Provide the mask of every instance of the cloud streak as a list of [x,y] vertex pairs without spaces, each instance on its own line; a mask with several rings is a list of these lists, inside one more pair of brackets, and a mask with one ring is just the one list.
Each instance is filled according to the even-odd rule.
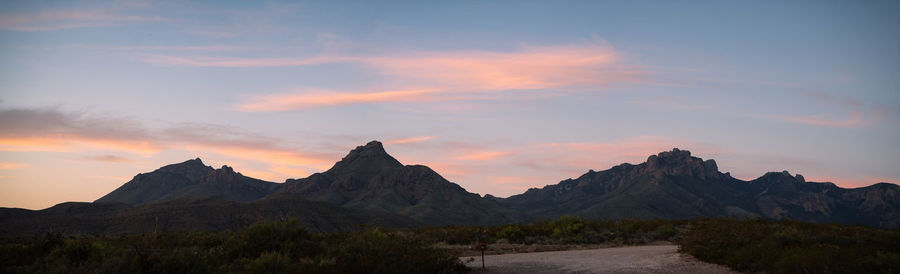
[[290,67],[320,65],[325,64],[349,61],[354,61],[354,58],[324,57],[298,58],[236,58],[214,57],[189,57],[168,55],[152,54],[148,54],[140,58],[141,61],[155,65],[170,66],[205,67],[232,68],[248,68],[271,67]]
[[415,137],[412,137],[400,139],[389,140],[384,143],[388,144],[403,144],[418,143],[425,142],[431,140],[435,138],[435,136],[419,136]]
[[11,170],[27,168],[28,166],[29,165],[19,163],[5,162],[0,162],[0,170]]
[[[0,109],[0,151],[47,151],[76,152],[100,149],[122,151],[148,156],[165,150],[178,149],[199,152],[211,152],[236,158],[261,162],[282,167],[314,169],[321,170],[333,164],[333,155],[305,152],[278,139],[246,133],[232,128],[218,125],[190,123],[171,125],[161,129],[149,129],[138,121],[118,118],[100,118],[82,113],[68,113],[53,109]],[[91,157],[91,160],[110,162],[122,162],[128,159],[110,155]]]
[[237,110],[248,112],[262,112],[283,111],[324,106],[330,106],[379,102],[402,102],[425,101],[437,100],[431,95],[436,93],[440,90],[434,89],[412,89],[410,90],[395,90],[364,93],[352,93],[328,91],[316,91],[293,94],[280,94],[266,95],[253,97],[249,103],[242,104],[237,106]]
[[198,56],[148,55],[141,57],[141,61],[156,65],[169,66],[244,68],[310,66],[334,63],[352,63],[369,69],[383,81],[388,88],[380,90],[362,92],[357,90],[306,90],[252,97],[237,106],[238,110],[252,112],[282,111],[327,106],[383,102],[435,101],[485,99],[484,94],[504,91],[562,89],[589,89],[594,90],[614,84],[642,82],[649,73],[645,68],[626,64],[620,54],[608,47],[590,44],[535,47],[525,47],[515,51],[423,51],[400,54],[361,56],[326,55],[306,58],[241,58]]
[[512,154],[512,152],[502,151],[485,151],[481,152],[470,153],[455,158],[458,160],[474,160],[479,161],[492,160],[496,159]]
[[30,13],[5,13],[0,16],[0,29],[5,30],[31,32],[50,31],[90,27],[104,27],[113,26],[125,23],[140,22],[156,22],[169,21],[169,19],[161,17],[150,17],[144,16],[119,14],[105,10],[85,10],[81,11],[45,11]]
[[95,156],[91,156],[82,158],[88,160],[97,161],[111,163],[129,163],[134,162],[133,160],[126,158],[114,155],[99,155]]

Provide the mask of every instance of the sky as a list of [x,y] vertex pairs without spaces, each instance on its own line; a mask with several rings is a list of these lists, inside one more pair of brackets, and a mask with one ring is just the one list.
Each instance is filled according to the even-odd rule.
[[404,164],[424,164],[471,192],[505,197],[626,162],[637,164],[654,154],[674,148],[690,150],[694,156],[716,160],[721,171],[746,181],[775,170],[801,174],[809,181],[832,182],[844,188],[860,187],[880,182],[900,183],[900,1],[376,1],[207,1],[0,1],[0,207],[42,209],[65,201],[94,201],[139,174],[197,157],[217,168],[227,164],[247,176],[277,182],[325,171],[349,151],[372,140],[381,140],[388,152]]

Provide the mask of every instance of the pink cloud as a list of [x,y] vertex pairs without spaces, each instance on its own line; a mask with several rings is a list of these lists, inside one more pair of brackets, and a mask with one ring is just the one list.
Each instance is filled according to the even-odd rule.
[[377,102],[399,102],[426,101],[437,100],[432,95],[439,91],[435,89],[410,89],[408,90],[394,90],[363,93],[327,91],[314,91],[298,93],[275,94],[251,97],[253,98],[248,102],[237,106],[237,110],[249,112],[263,112],[282,111],[315,107]]
[[504,151],[483,151],[479,152],[469,153],[456,157],[457,160],[476,160],[480,161],[489,160],[493,160],[505,156],[512,154],[512,152]]
[[431,140],[435,138],[435,136],[416,136],[418,137],[414,137],[399,139],[389,140],[384,143],[388,144],[399,144],[418,143],[425,142]]
[[539,47],[527,47],[512,52],[486,51],[424,51],[374,56],[352,56],[326,55],[304,58],[285,57],[281,58],[236,58],[201,56],[145,55],[140,60],[151,64],[173,66],[244,68],[268,67],[308,66],[342,62],[359,64],[382,76],[383,85],[389,87],[383,90],[364,92],[356,90],[344,91],[322,90],[276,94],[259,97],[250,97],[249,101],[238,105],[240,111],[280,111],[323,106],[383,102],[478,100],[486,99],[485,93],[517,90],[574,89],[589,87],[593,90],[617,83],[633,83],[642,82],[649,72],[644,68],[626,64],[620,54],[608,47],[590,44]]
[[140,58],[144,62],[157,65],[170,66],[211,67],[235,68],[260,67],[288,67],[317,65],[347,61],[352,61],[352,58],[327,57],[322,56],[318,57],[304,58],[236,58],[214,57],[190,57],[152,54],[148,54]]
[[[111,150],[139,154],[145,158],[167,150],[184,150],[194,152],[198,154],[213,153],[230,157],[263,163],[273,166],[314,169],[326,169],[333,163],[335,156],[306,151],[280,140],[244,132],[229,127],[206,124],[186,124],[172,125],[162,129],[145,128],[141,122],[133,120],[91,116],[78,113],[69,113],[53,110],[12,109],[14,110],[0,110],[0,128],[5,129],[0,135],[0,151],[33,151],[78,152],[98,150]],[[106,155],[88,158],[94,160],[112,162],[123,162],[129,160],[118,156]]]
[[73,45],[67,46],[74,48],[96,50],[134,51],[192,51],[207,52],[230,51],[240,51],[250,49],[246,47],[219,45],[199,45],[177,46],[150,45],[136,46],[117,46],[95,45],[77,44],[79,45]]
[[4,162],[0,162],[0,170],[10,170],[27,168],[29,166],[28,165],[20,163]]
[[82,159],[91,160],[111,163],[132,163],[136,161],[127,158],[114,155],[100,155],[96,156],[85,157]]
[[106,10],[88,10],[84,11],[47,11],[32,13],[8,13],[0,15],[0,29],[16,31],[50,31],[68,29],[89,27],[112,26],[123,23],[130,22],[153,22],[170,21],[167,18],[117,14]]
[[494,91],[528,89],[542,89],[569,86],[599,86],[617,82],[636,81],[647,73],[643,70],[623,65],[618,54],[609,48],[593,45],[577,45],[573,46],[533,47],[514,52],[469,51],[465,52],[422,52],[399,56],[383,56],[362,58],[359,60],[382,74],[392,76],[421,85],[432,85],[454,90],[473,91]]

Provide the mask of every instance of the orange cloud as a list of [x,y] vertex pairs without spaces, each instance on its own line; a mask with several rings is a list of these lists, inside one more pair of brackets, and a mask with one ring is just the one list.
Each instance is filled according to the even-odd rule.
[[243,111],[281,111],[323,106],[384,102],[434,101],[482,99],[487,98],[476,94],[502,91],[589,87],[595,89],[612,84],[640,82],[648,73],[645,69],[625,64],[619,54],[608,47],[591,44],[557,46],[527,47],[512,52],[486,51],[426,51],[378,56],[343,56],[327,55],[305,58],[233,58],[201,56],[146,55],[141,58],[143,62],[167,66],[222,67],[226,68],[308,66],[342,62],[362,65],[385,77],[382,84],[390,88],[372,92],[318,90],[253,97],[246,102],[238,105],[237,109]]
[[113,163],[129,163],[134,162],[133,160],[118,156],[114,155],[99,155],[97,156],[85,157],[82,159]]
[[11,137],[0,137],[0,151],[51,151],[55,152],[82,151],[90,149],[109,149],[129,152],[144,155],[148,155],[156,153],[163,149],[162,145],[153,141],[143,140],[132,140],[110,139],[93,138],[85,136],[71,135],[54,135],[49,136]]
[[415,84],[435,86],[448,90],[471,91],[494,91],[528,89],[542,89],[569,86],[597,86],[617,82],[637,80],[646,73],[642,70],[622,65],[616,52],[609,48],[595,45],[576,45],[572,46],[533,47],[517,52],[464,51],[460,52],[423,52],[398,56],[360,58],[360,61],[384,74],[396,77]]
[[323,170],[329,168],[335,159],[329,159],[319,158],[297,152],[294,152],[287,149],[283,150],[262,148],[240,147],[228,147],[200,144],[185,145],[186,150],[197,151],[208,151],[217,153],[228,156],[244,159],[253,160],[266,163],[273,165],[308,166]]
[[237,106],[237,110],[251,112],[287,111],[285,110],[300,109],[321,106],[328,106],[388,101],[401,102],[434,100],[429,94],[435,93],[439,90],[433,89],[412,89],[410,90],[396,90],[365,93],[352,93],[328,91],[318,91],[299,93],[276,94],[254,97],[247,103]]
[[427,141],[431,140],[435,138],[434,136],[417,136],[419,137],[414,137],[399,139],[391,140],[384,142],[387,144],[401,144],[414,143],[418,143]]
[[22,169],[28,167],[28,165],[19,163],[5,162],[0,162],[0,170],[5,170]]
[[[156,130],[144,128],[140,122],[131,120],[94,117],[78,113],[69,113],[53,110],[12,109],[0,111],[0,151],[39,151],[70,152],[96,150],[110,150],[134,153],[147,157],[164,150],[179,149],[203,153],[210,152],[232,157],[260,162],[273,166],[298,167],[325,169],[334,163],[334,158],[314,153],[301,152],[298,148],[285,145],[281,140],[239,131],[229,127],[206,124],[179,124]],[[87,158],[94,160],[113,162],[121,162],[129,160],[118,156],[106,155]]]
[[70,151],[69,145],[65,142],[57,138],[48,138],[32,137],[28,138],[18,137],[0,137],[0,151],[48,151],[57,152]]
[[458,157],[455,159],[462,160],[491,160],[511,154],[511,152],[501,151],[486,151],[482,152],[479,152],[467,154]]

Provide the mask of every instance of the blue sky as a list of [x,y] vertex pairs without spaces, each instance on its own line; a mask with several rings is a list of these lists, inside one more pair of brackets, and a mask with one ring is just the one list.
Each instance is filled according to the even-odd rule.
[[716,1],[581,1],[355,2],[330,1],[304,2],[7,1],[0,3],[0,197],[0,206],[42,208],[64,201],[92,201],[129,180],[135,174],[196,157],[215,167],[226,164],[247,175],[278,182],[325,170],[352,148],[374,139],[384,141],[387,151],[406,164],[425,164],[474,193],[507,196],[624,162],[639,163],[652,154],[675,147],[691,150],[695,156],[716,159],[722,171],[749,180],[769,171],[789,170],[816,181],[830,181],[844,187],[857,187],[883,181],[900,182],[900,5],[895,1],[758,1],[741,3]]

